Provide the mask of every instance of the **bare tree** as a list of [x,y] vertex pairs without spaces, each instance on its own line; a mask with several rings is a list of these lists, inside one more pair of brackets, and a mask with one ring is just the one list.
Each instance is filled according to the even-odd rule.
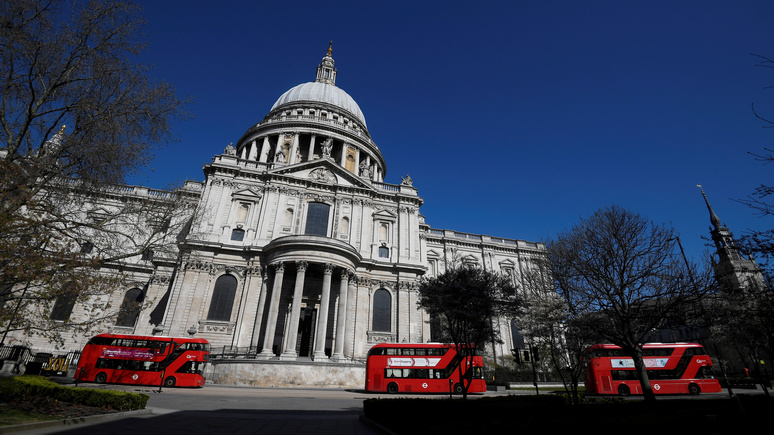
[[707,270],[698,275],[695,267],[681,257],[676,247],[676,233],[671,227],[654,224],[644,217],[619,207],[613,206],[599,210],[547,244],[551,271],[557,290],[565,299],[571,314],[577,318],[578,325],[619,346],[633,359],[636,372],[647,400],[655,400],[642,354],[642,346],[654,331],[669,323],[673,318],[681,316],[688,305],[697,301],[709,287],[711,273]]
[[514,321],[523,336],[532,343],[540,343],[547,352],[543,353],[561,379],[567,393],[575,405],[580,404],[579,384],[584,372],[586,351],[590,345],[595,344],[596,338],[591,331],[583,327],[585,322],[577,320],[565,301],[555,290],[553,281],[547,271],[549,267],[542,267],[524,274],[522,281],[526,295],[515,313]]
[[472,374],[468,363],[475,353],[490,343],[499,342],[499,329],[495,327],[495,322],[499,316],[512,310],[512,305],[516,303],[515,292],[508,277],[473,266],[458,266],[449,268],[438,277],[424,278],[420,281],[419,290],[418,306],[424,309],[438,325],[437,336],[433,336],[433,340],[439,340],[453,344],[463,358],[458,367],[461,381],[458,391],[466,398]]
[[[108,294],[138,276],[152,276],[157,264],[174,264],[178,256],[178,247],[196,213],[195,206],[198,192],[194,190],[156,191],[148,189],[106,185],[99,188],[92,185],[86,191],[77,180],[62,179],[60,184],[53,182],[30,201],[25,213],[18,214],[14,220],[1,228],[16,228],[17,234],[6,234],[0,256],[1,288],[6,290],[0,292],[0,323],[3,327],[3,340],[9,332],[22,331],[26,334],[43,336],[55,343],[62,343],[65,333],[83,334],[114,320],[119,307],[110,305]],[[81,316],[69,316],[76,303],[80,308]]]
[[[749,231],[739,239],[739,243],[749,254],[754,254],[762,261],[761,265],[766,275],[770,276],[771,261],[774,257],[774,229]],[[763,217],[769,217],[774,215],[774,206],[771,202],[771,196],[774,192],[774,186],[761,183],[752,194],[737,201],[749,207],[756,213]],[[766,147],[762,153],[750,153],[757,161],[767,164],[774,162],[774,150]],[[774,128],[774,121],[758,112],[753,102],[752,107],[753,115],[764,123],[763,128]],[[756,54],[750,54],[760,59],[756,66],[766,68],[774,68],[774,59]]]
[[713,298],[713,302],[706,314],[709,319],[710,331],[714,339],[734,349],[740,356],[746,367],[752,368],[755,376],[760,382],[768,395],[769,376],[762,361],[774,355],[774,294],[770,288],[762,285],[759,281],[750,279],[747,286],[730,292],[726,291],[718,294]]
[[[774,228],[756,230],[748,229],[737,241],[737,246],[748,256],[751,262],[755,256],[763,276],[763,280],[748,278],[746,282],[742,282],[736,285],[726,282],[720,282],[723,292],[716,296],[712,312],[712,332],[720,338],[733,345],[741,357],[749,367],[759,370],[758,362],[767,357],[774,358],[774,291],[771,285],[772,269],[774,257]],[[749,195],[736,201],[747,206],[762,218],[771,218],[774,214],[774,204],[771,199],[774,194],[774,186],[767,184],[761,184]],[[774,160],[774,150],[765,147],[763,152],[751,153],[755,160],[763,164],[771,164]],[[753,103],[752,108],[754,116],[764,123],[763,128],[774,128],[774,121],[758,112]],[[774,59],[752,53],[759,60],[756,66],[766,68],[774,68]]]
[[171,246],[168,239],[180,222],[181,208],[190,208],[190,202],[180,201],[184,196],[169,192],[151,196],[115,186],[147,162],[155,148],[171,139],[171,121],[182,115],[183,102],[176,97],[171,84],[150,82],[146,67],[133,61],[144,46],[137,39],[142,20],[135,5],[119,1],[8,0],[0,3],[0,239],[4,242],[0,255],[0,322],[5,334],[14,330],[36,331],[57,338],[55,325],[45,311],[53,305],[90,300],[95,308],[84,322],[91,322],[106,314],[104,294],[120,280],[120,275],[99,273],[100,268]]

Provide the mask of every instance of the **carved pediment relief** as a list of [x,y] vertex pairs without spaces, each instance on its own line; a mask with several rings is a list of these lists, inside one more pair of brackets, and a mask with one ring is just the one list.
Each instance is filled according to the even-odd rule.
[[308,178],[314,181],[322,183],[331,184],[337,184],[337,177],[331,171],[326,168],[316,168],[309,172]]

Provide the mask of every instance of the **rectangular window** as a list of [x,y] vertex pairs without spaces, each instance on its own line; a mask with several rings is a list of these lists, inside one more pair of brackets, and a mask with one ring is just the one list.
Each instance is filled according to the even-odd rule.
[[231,239],[233,241],[243,241],[245,233],[246,232],[242,229],[237,228],[232,230]]
[[327,236],[329,212],[330,206],[324,203],[312,202],[308,204],[305,234],[312,235]]

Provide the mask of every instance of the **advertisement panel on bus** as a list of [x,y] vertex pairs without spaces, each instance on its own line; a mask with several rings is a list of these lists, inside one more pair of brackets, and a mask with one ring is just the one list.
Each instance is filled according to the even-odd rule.
[[422,393],[462,393],[463,388],[467,387],[469,393],[479,393],[487,391],[483,375],[483,359],[475,348],[468,348],[457,350],[454,345],[438,343],[408,343],[392,344],[384,343],[373,346],[369,351],[366,362],[365,391],[395,393],[401,392]]
[[[651,386],[655,394],[692,394],[721,392],[719,381],[714,377],[712,361],[701,344],[691,343],[647,343],[642,346],[643,359]],[[633,359],[625,355],[620,347],[608,344],[597,344],[588,349],[588,360],[585,384],[587,394],[616,394],[621,395],[642,394],[642,388],[636,374]]]

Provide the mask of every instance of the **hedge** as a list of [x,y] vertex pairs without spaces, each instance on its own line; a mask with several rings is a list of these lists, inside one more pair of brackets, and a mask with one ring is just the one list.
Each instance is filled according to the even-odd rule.
[[123,411],[144,409],[149,398],[148,394],[144,394],[106,390],[101,390],[86,388],[65,387],[40,376],[23,375],[10,378],[0,379],[0,389],[4,401],[27,400],[34,397],[49,398],[64,402],[96,407],[101,407]]
[[571,406],[561,396],[547,395],[520,395],[470,398],[466,400],[442,398],[384,398],[364,400],[364,413],[366,417],[396,433],[448,434],[453,433],[508,433],[517,431],[532,434],[545,432],[570,433],[582,428],[600,431],[619,431],[627,434],[678,433],[704,433],[735,434],[744,432],[755,433],[752,428],[771,426],[770,416],[774,406],[774,398],[759,394],[734,397],[715,396],[698,399],[693,397],[661,399],[652,404],[639,399],[590,401],[578,406]]

